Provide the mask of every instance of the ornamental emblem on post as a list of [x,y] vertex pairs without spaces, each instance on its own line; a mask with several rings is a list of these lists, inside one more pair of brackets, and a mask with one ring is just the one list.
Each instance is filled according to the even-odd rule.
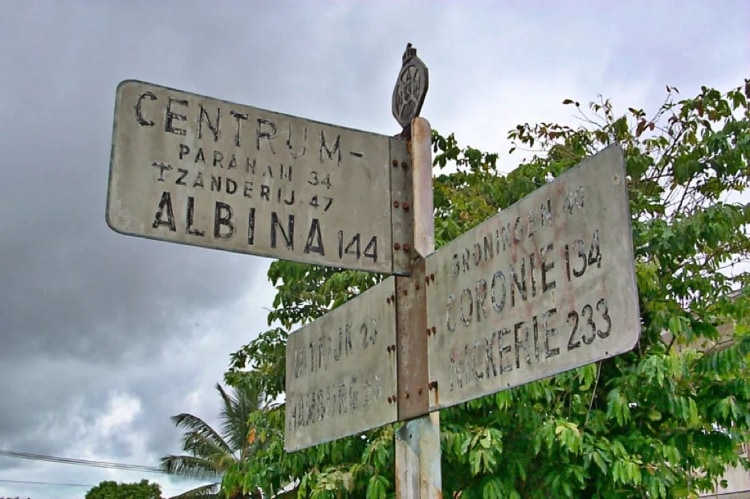
[[392,114],[397,121],[405,130],[409,128],[412,119],[419,116],[428,88],[428,70],[426,66],[417,55],[417,50],[409,42],[402,57],[402,64],[392,96]]

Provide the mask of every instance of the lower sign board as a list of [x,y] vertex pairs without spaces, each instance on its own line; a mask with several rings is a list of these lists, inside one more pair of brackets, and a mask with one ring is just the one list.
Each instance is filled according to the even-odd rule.
[[429,340],[429,377],[438,386],[430,398],[430,410],[435,410],[526,383],[625,352],[633,348],[639,336],[640,324],[632,245],[632,235],[623,155],[618,147],[612,146],[585,161],[440,249],[426,259],[428,325],[434,331]]
[[351,435],[397,421],[396,384],[396,347],[395,278],[391,277],[366,292],[289,335],[286,353],[286,373],[285,450],[293,451]]
[[392,274],[408,272],[394,261],[392,227],[409,214],[393,209],[392,182],[406,178],[401,168],[390,167],[408,159],[400,139],[321,123],[137,81],[124,81],[117,88],[106,219],[111,228],[121,233],[177,243],[325,265]]

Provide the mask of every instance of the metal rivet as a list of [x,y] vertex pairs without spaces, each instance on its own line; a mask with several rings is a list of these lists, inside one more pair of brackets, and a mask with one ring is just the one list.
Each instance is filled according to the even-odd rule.
[[406,161],[403,161],[401,164],[401,165],[405,170],[408,166],[408,165]]
[[436,381],[432,381],[428,384],[428,388],[431,390],[436,389],[438,385],[438,382]]
[[416,284],[415,282],[415,287],[418,291],[420,289],[420,285],[418,281]]
[[393,244],[395,245],[393,246],[395,250],[399,250],[401,246],[400,243],[397,242]]
[[408,292],[405,288],[403,291],[403,295],[405,296],[409,293]]
[[395,301],[395,296],[392,294],[390,297],[390,298],[392,302]]
[[418,390],[418,394],[421,395],[423,390],[422,387],[419,387]]
[[434,282],[435,276],[434,278],[434,274],[431,274],[430,276],[430,280]]
[[431,334],[431,330],[429,328],[426,331],[426,333],[429,337]]
[[397,167],[398,166],[398,162],[395,158],[392,162],[393,167]]
[[403,209],[407,211],[409,210],[409,203],[407,202],[403,202],[402,205]]
[[399,206],[399,201],[393,201],[393,206],[394,208],[398,208]]
[[407,400],[410,396],[410,393],[408,392],[409,391],[405,392],[405,397]]
[[431,329],[432,333],[435,334],[436,332],[436,328],[434,325]]
[[387,399],[388,403],[390,404],[392,403],[392,399],[390,395]]
[[386,300],[387,304],[390,304],[391,302],[390,297],[387,297]]
[[403,246],[403,250],[405,251],[409,251],[410,249],[410,244],[406,243],[404,243]]

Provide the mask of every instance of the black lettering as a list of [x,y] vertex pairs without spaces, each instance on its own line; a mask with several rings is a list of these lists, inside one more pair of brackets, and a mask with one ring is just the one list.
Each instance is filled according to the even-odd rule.
[[218,151],[214,151],[213,154],[213,167],[217,167],[224,168],[223,163],[222,165],[223,157],[224,157],[222,152]]
[[555,289],[557,283],[553,280],[548,280],[548,272],[554,268],[554,261],[547,262],[547,258],[552,254],[553,248],[553,243],[549,243],[547,247],[541,250],[541,270],[542,290],[545,294],[548,290]]
[[271,231],[271,248],[277,248],[277,228],[284,240],[287,249],[294,251],[293,243],[295,215],[288,215],[287,231],[285,231],[280,221],[276,212],[272,212]]
[[335,142],[333,146],[333,150],[329,149],[327,145],[324,131],[321,130],[320,135],[320,147],[319,151],[320,161],[322,164],[324,161],[324,151],[329,161],[330,160],[334,160],[334,154],[336,155],[335,160],[337,165],[339,165],[341,161],[340,136],[341,135],[337,135]]
[[[213,235],[214,233],[214,238],[228,240],[235,234],[235,226],[231,221],[233,213],[231,206],[225,203],[217,201],[215,205],[214,228]],[[226,226],[228,230],[223,235],[221,232],[221,226]]]
[[185,129],[175,128],[173,122],[175,120],[182,121],[186,121],[187,119],[185,115],[173,112],[172,107],[173,104],[177,104],[183,106],[188,106],[188,100],[174,99],[169,97],[166,111],[165,132],[172,133],[178,135],[186,135]]
[[545,227],[552,224],[552,215],[551,200],[547,198],[546,203],[542,203],[540,210],[541,226]]
[[494,255],[493,248],[492,240],[490,235],[484,235],[483,239],[484,259],[487,260],[492,259]]
[[[514,344],[516,351],[515,360],[516,358],[516,368],[520,368],[521,364],[521,355],[520,350],[523,348],[526,365],[531,365],[531,357],[529,349],[529,329],[525,322],[521,321],[514,324],[514,337],[515,341]],[[523,337],[519,336],[519,332],[522,328],[524,331]]]
[[292,190],[288,199],[284,199],[284,203],[289,206],[293,205],[294,204],[295,196],[295,192],[296,191]]
[[199,106],[198,127],[198,139],[202,139],[202,135],[204,118],[207,126],[212,133],[214,137],[214,141],[218,142],[220,135],[220,124],[221,108],[217,107],[216,112],[216,119],[215,123],[212,123],[208,114],[208,113],[201,103]]
[[488,286],[486,280],[480,278],[475,285],[475,303],[477,315],[477,322],[481,322],[483,314],[485,319],[487,318],[487,312],[485,304],[487,293]]
[[506,281],[504,273],[498,270],[493,276],[491,283],[491,300],[493,308],[497,313],[501,313],[504,309],[506,298]]
[[151,163],[151,166],[159,169],[159,177],[156,181],[164,181],[164,171],[170,171],[174,168],[169,164],[163,162],[155,161]]
[[572,311],[568,313],[567,319],[567,323],[570,324],[572,323],[573,327],[567,346],[568,350],[572,350],[581,347],[581,341],[574,341],[578,329],[579,321],[579,317],[577,311]]
[[249,209],[248,216],[248,235],[247,237],[248,245],[254,245],[255,216],[255,207]]
[[496,331],[492,333],[491,338],[485,338],[485,354],[486,362],[485,364],[487,377],[496,377],[498,373],[497,368],[495,364],[494,349],[494,342],[496,341],[498,332]]
[[180,144],[179,149],[179,159],[181,160],[190,153],[190,147],[185,144]]
[[446,325],[449,332],[455,332],[456,328],[456,322],[451,323],[451,312],[454,307],[456,300],[455,295],[451,294],[448,298],[446,309]]
[[[163,192],[152,224],[152,227],[156,229],[162,225],[166,225],[170,231],[176,232],[173,208],[171,200],[171,194],[168,192]],[[167,220],[163,220],[163,216],[166,209]]]
[[199,161],[205,164],[205,157],[203,149],[200,146],[195,157],[194,162],[196,165]]
[[280,164],[279,175],[279,179],[285,179],[289,181],[293,180],[292,179],[292,166],[290,165],[286,166],[282,164]]
[[203,237],[205,235],[205,231],[198,230],[193,227],[194,222],[195,202],[194,197],[188,196],[187,204],[186,227],[186,233],[192,235]]
[[226,176],[225,181],[225,185],[226,193],[230,194],[234,194],[237,190],[237,182],[232,179]]
[[303,252],[307,254],[312,253],[317,253],[324,256],[325,252],[319,222],[317,218],[313,218],[310,227],[306,244]]
[[473,258],[475,266],[477,266],[481,263],[482,253],[481,255],[482,250],[482,246],[478,243],[473,244]]
[[466,272],[470,270],[469,261],[470,263],[470,252],[468,248],[465,248],[462,254],[462,261],[463,271]]
[[[473,315],[473,300],[471,290],[468,288],[466,288],[462,291],[459,302],[460,312],[460,318],[462,322],[465,326],[469,326],[471,324]],[[468,303],[468,313],[465,312],[465,303]],[[468,298],[465,302],[464,297],[467,296]]]
[[198,187],[204,188],[203,177],[202,173],[198,172],[194,180],[193,187],[193,188]]
[[178,185],[185,185],[187,184],[184,182],[184,178],[188,175],[188,169],[178,168],[177,170],[179,174],[180,174],[175,182]]
[[[377,236],[373,236],[367,244],[363,253],[363,256],[367,258],[371,258],[373,262],[377,262],[378,255],[377,252]],[[329,203],[326,208],[331,205]],[[331,201],[331,198],[326,198]]]
[[235,141],[235,147],[241,147],[241,120],[248,120],[248,114],[238,113],[234,111],[230,111],[230,115],[235,118],[236,122]]
[[506,327],[498,331],[498,351],[499,361],[501,373],[506,373],[512,371],[513,367],[512,359],[507,365],[503,365],[503,354],[509,354],[512,348],[510,343],[504,345],[503,338],[511,334],[511,329]]
[[250,157],[246,158],[246,173],[254,175],[256,170],[256,161],[254,158],[251,162]]
[[527,298],[526,274],[525,269],[525,259],[521,258],[520,267],[521,279],[519,280],[515,267],[511,267],[510,273],[512,278],[511,289],[511,306],[515,306],[516,302],[516,295],[515,290],[517,289],[520,294],[521,299],[526,302]]
[[221,183],[222,177],[220,176],[211,175],[211,191],[220,192],[221,190]]
[[138,124],[144,127],[150,127],[154,125],[154,122],[143,117],[141,108],[143,99],[147,98],[152,101],[157,100],[156,95],[151,92],[145,92],[140,95],[138,99],[134,108],[135,110],[135,114]]
[[263,119],[257,119],[256,142],[256,147],[260,152],[261,146],[261,140],[266,139],[269,148],[274,155],[275,153],[272,142],[277,132],[276,126],[273,122]]
[[261,191],[260,195],[261,199],[265,199],[266,201],[270,201],[270,186],[263,184],[261,186]]
[[287,145],[288,149],[291,156],[296,159],[304,156],[306,152],[307,141],[308,131],[307,127],[303,127],[303,143],[301,152],[295,152],[294,148],[292,144],[292,127],[290,122],[288,128]]
[[227,164],[227,169],[229,170],[238,168],[238,163],[234,153],[233,155],[232,153],[228,166]]
[[535,254],[529,254],[529,276],[531,284],[531,294],[532,298],[536,296],[536,292],[537,288],[536,285],[535,264]]
[[604,331],[597,329],[597,333],[599,337],[604,338],[608,337],[611,331],[612,322],[610,317],[606,300],[602,297],[597,303],[596,308],[598,312],[602,315],[602,318],[607,322],[607,327]]
[[555,307],[542,314],[542,325],[544,329],[545,344],[544,342],[545,350],[545,358],[550,358],[559,354],[560,352],[560,347],[550,348],[550,338],[556,336],[557,332],[556,328],[550,327],[549,323],[557,311]]
[[585,304],[582,310],[582,316],[586,319],[587,325],[591,328],[591,333],[589,337],[584,334],[581,336],[584,343],[587,345],[591,344],[595,339],[597,335],[597,328],[593,320],[593,307],[589,304]]
[[243,196],[246,198],[252,198],[253,182],[245,181],[244,183]]

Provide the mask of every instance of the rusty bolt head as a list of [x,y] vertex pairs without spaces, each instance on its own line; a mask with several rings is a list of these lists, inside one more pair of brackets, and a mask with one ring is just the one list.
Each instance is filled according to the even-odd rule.
[[395,301],[395,296],[392,294],[390,297],[390,298],[392,302]]
[[434,278],[434,274],[430,274],[430,281],[434,282],[435,276]]
[[422,387],[418,387],[418,394],[421,395],[423,390]]
[[393,401],[391,396],[390,396],[387,397],[387,401],[390,405]]
[[436,332],[436,328],[437,327],[433,326],[431,328],[432,333],[435,334]]
[[407,211],[409,210],[409,206],[410,207],[408,202],[403,202],[402,205],[403,209]]
[[391,345],[391,349],[394,353],[396,350],[396,345],[394,344]]
[[408,293],[408,290],[406,289],[403,290],[403,294],[405,297]]
[[401,165],[404,169],[408,168],[408,165],[406,161],[402,161]]
[[410,249],[410,244],[406,243],[404,243],[403,246],[403,250],[405,251],[409,251]]
[[436,381],[431,381],[430,383],[429,381],[428,388],[431,390],[436,389],[438,385],[438,382]]
[[395,250],[399,250],[401,247],[400,243],[396,242],[393,246]]
[[386,300],[387,304],[390,304],[391,302],[391,301],[390,297],[387,297]]
[[431,330],[429,328],[426,331],[426,333],[429,337],[431,334]]
[[397,201],[393,201],[393,206],[394,208],[398,208],[399,206],[399,201],[395,200]]
[[418,282],[415,283],[415,287],[418,291],[420,288],[420,283]]
[[407,400],[410,396],[410,393],[408,392],[409,391],[405,392],[405,397]]
[[392,166],[394,167],[398,167],[398,162],[395,158],[392,162]]

